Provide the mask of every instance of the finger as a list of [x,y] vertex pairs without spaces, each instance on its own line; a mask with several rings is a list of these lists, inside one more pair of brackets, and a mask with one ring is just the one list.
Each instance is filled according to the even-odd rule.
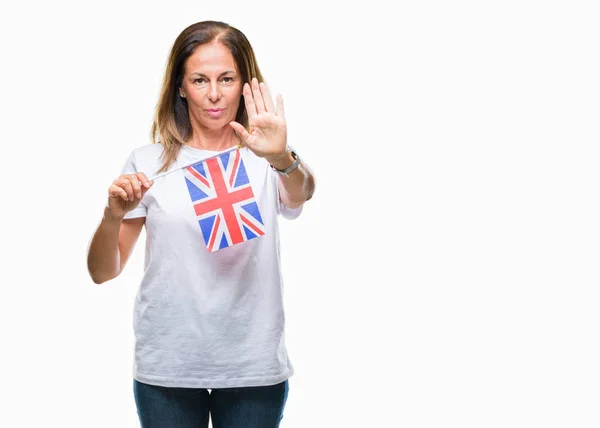
[[243,93],[245,105],[247,111],[248,117],[249,118],[256,116],[257,112],[255,104],[253,98],[251,89],[249,84],[245,82],[243,89]]
[[123,189],[127,193],[129,201],[133,201],[134,197],[134,193],[133,188],[130,181],[129,181],[125,175],[118,180],[117,185]]
[[122,188],[114,184],[109,187],[109,197],[115,198],[120,197],[126,201],[129,201],[129,198],[126,192]]
[[277,94],[276,98],[277,108],[276,114],[277,116],[282,118],[285,119],[285,114],[284,110],[283,99],[281,94]]
[[272,99],[269,90],[267,86],[263,81],[259,84],[263,100],[265,105],[265,110],[268,112],[274,112],[274,108]]
[[147,188],[148,188],[154,183],[150,181],[144,173],[140,172],[137,172],[139,173],[135,173],[140,182],[141,181],[143,186]]
[[152,186],[153,182],[150,182],[149,186],[147,187],[142,181],[141,190],[141,198],[143,198],[145,194],[149,191],[151,186]]
[[254,98],[254,102],[256,106],[257,113],[260,114],[265,112],[265,106],[263,98],[260,90],[259,85],[258,79],[254,78],[252,80],[252,93]]
[[142,183],[137,177],[136,175],[130,175],[126,177],[130,182],[133,189],[133,192],[136,198],[138,198],[138,199],[142,197],[142,193],[141,189]]

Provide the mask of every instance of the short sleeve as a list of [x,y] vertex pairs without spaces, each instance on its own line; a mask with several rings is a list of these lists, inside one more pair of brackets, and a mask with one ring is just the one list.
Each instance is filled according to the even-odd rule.
[[297,208],[289,208],[282,202],[280,198],[279,187],[279,175],[270,168],[269,168],[273,184],[275,188],[276,197],[277,205],[277,213],[281,215],[286,219],[291,220],[298,218],[302,211],[303,205]]
[[[126,161],[121,171],[121,175],[128,174],[134,174],[138,172],[138,165],[137,167],[135,149],[130,155]],[[146,217],[147,213],[147,208],[142,197],[139,205],[134,209],[126,214],[123,218],[125,219],[129,219],[142,217]]]
[[303,205],[297,208],[290,208],[284,205],[283,202],[279,201],[280,209],[280,214],[285,218],[291,220],[296,219],[301,214],[303,207]]

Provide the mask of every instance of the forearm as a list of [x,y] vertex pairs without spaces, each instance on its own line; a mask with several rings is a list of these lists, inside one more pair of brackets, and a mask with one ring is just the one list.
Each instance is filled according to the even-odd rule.
[[[305,162],[301,161],[297,168],[286,177],[281,175],[279,177],[280,182],[279,184],[280,196],[283,203],[290,208],[296,208],[302,205],[303,203],[311,198],[314,192],[315,182],[314,176],[311,170]],[[290,166],[295,161],[289,152],[280,159],[271,159],[270,162],[275,168],[282,170]]]
[[120,253],[118,244],[119,232],[122,219],[112,217],[108,214],[108,210],[105,210],[104,216],[91,241],[88,253],[88,269],[93,281],[97,284],[103,283],[117,277],[120,272]]

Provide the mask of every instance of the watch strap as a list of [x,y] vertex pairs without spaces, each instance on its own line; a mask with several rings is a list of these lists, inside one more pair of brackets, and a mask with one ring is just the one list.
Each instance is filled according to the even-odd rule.
[[290,173],[297,169],[297,168],[301,161],[300,157],[295,152],[293,149],[290,149],[290,153],[294,159],[294,161],[291,165],[286,168],[282,170],[276,168],[272,165],[270,165],[272,169],[278,173],[279,174],[288,177]]

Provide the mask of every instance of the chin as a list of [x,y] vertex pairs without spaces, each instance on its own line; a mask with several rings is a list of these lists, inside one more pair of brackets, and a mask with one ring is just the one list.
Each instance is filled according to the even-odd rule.
[[215,131],[221,129],[225,126],[229,126],[228,122],[221,120],[217,120],[219,121],[207,122],[202,123],[203,127],[212,131]]

